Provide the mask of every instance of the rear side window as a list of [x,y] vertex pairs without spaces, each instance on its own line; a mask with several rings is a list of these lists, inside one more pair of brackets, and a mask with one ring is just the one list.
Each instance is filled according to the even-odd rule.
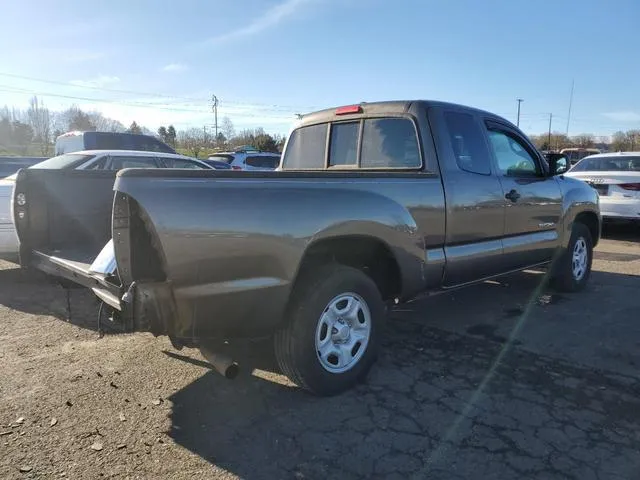
[[260,156],[246,156],[245,164],[252,167],[273,169],[277,168],[280,162],[280,156],[262,155]]
[[457,165],[462,170],[473,173],[487,175],[491,173],[489,152],[480,127],[477,123],[472,115],[464,113],[452,112],[445,112],[444,117],[448,132],[451,145]]
[[405,118],[381,118],[379,119],[365,119],[364,124],[362,143],[361,168],[418,168],[422,165],[416,132],[412,121]]
[[330,150],[329,161],[330,166],[357,166],[357,149],[360,126],[360,122],[351,122],[349,123],[336,123],[332,125],[331,130]]
[[118,170],[126,168],[159,168],[155,159],[151,157],[133,156],[113,156],[111,159],[111,163],[110,170]]
[[324,168],[324,163],[327,129],[327,124],[320,124],[300,128],[293,131],[289,139],[283,161],[283,165],[288,169],[320,169]]

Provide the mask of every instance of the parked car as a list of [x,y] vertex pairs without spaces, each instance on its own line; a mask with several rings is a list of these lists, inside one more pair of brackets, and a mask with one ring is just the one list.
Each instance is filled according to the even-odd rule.
[[243,149],[232,152],[221,152],[210,156],[208,160],[213,160],[227,163],[234,170],[260,171],[275,170],[280,163],[280,155],[275,153],[263,152],[255,150],[245,150]]
[[[589,279],[594,246],[599,242],[601,223],[597,193],[583,182],[556,174],[556,160],[545,161],[527,137],[513,124],[489,112],[442,102],[410,101],[359,104],[305,115],[288,138],[279,172],[227,172],[126,170],[118,173],[113,189],[109,178],[89,185],[51,171],[27,169],[19,173],[14,195],[22,263],[92,288],[125,326],[159,335],[168,335],[176,347],[198,347],[217,369],[228,374],[232,360],[214,349],[217,340],[272,336],[280,369],[296,384],[316,394],[327,395],[343,391],[364,377],[374,362],[384,330],[386,305],[407,301],[423,293],[451,289],[530,267],[548,267],[554,284],[559,290],[580,291]],[[74,223],[71,219],[93,220]]]
[[585,148],[574,147],[570,148],[565,148],[560,151],[560,153],[565,155],[569,161],[569,165],[574,165],[582,159],[588,156],[602,153],[600,149],[594,148]]
[[600,199],[600,205],[602,216],[606,219],[629,220],[640,222],[640,152],[620,152],[594,155],[583,158],[566,173],[567,176],[585,181],[598,192]]
[[[90,171],[100,170],[115,172],[108,176],[112,182],[116,171],[125,168],[183,168],[203,170],[208,170],[212,168],[205,163],[192,158],[180,155],[167,153],[117,150],[94,150],[92,151],[82,151],[57,156],[28,167],[35,169],[44,169]],[[0,181],[0,254],[4,256],[11,256],[18,253],[18,240],[12,218],[10,200],[16,176],[14,174]]]

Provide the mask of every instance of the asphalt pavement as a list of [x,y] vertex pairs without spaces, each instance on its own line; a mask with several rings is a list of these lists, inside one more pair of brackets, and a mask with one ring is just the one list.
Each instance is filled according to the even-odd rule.
[[276,371],[268,344],[246,345],[239,378],[230,382],[209,369],[196,350],[174,351],[167,340],[143,334],[97,336],[96,305],[89,293],[76,289],[70,294],[71,319],[64,290],[42,278],[3,262],[0,280],[0,478],[246,478],[250,479],[383,478],[478,479],[640,479],[640,352],[640,230],[610,226],[596,252],[591,282],[586,291],[576,294],[560,294],[540,288],[542,273],[531,271],[402,305],[392,312],[380,358],[365,383],[336,398],[316,398],[301,391]]

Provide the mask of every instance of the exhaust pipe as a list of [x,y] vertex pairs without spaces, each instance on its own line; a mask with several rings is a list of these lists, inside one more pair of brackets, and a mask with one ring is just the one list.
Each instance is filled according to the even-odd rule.
[[232,358],[224,353],[214,352],[205,347],[200,347],[200,352],[216,371],[228,379],[234,379],[239,372],[238,364],[234,362]]

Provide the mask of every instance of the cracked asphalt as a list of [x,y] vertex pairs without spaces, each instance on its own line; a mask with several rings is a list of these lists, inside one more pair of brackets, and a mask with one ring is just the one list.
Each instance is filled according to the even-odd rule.
[[640,229],[610,226],[596,252],[591,282],[586,292],[568,295],[540,290],[541,272],[528,272],[403,305],[392,312],[380,358],[366,382],[344,395],[319,399],[300,391],[277,372],[267,343],[239,347],[242,374],[232,382],[211,371],[195,350],[173,350],[167,340],[143,334],[97,336],[96,303],[88,292],[77,290],[71,292],[71,321],[64,290],[39,275],[19,270],[7,261],[0,265],[0,478],[177,478],[314,479],[318,478],[541,479],[640,479]]

